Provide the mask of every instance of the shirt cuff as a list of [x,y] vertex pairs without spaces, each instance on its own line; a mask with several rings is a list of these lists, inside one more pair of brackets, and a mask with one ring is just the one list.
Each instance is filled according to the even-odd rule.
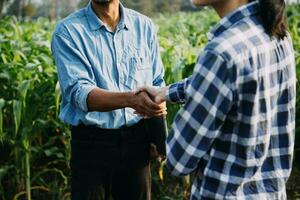
[[168,90],[166,92],[166,100],[170,102],[179,103],[185,103],[185,94],[186,80],[176,83],[173,84],[169,86]]
[[83,84],[78,87],[81,87],[77,90],[76,95],[77,103],[80,109],[85,112],[88,112],[87,98],[89,93],[94,89],[98,87],[97,86],[88,84]]

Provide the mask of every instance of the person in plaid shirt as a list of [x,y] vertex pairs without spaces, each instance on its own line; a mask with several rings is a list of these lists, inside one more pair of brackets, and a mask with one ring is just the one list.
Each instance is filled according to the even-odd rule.
[[196,5],[210,5],[215,9],[222,19],[209,34],[209,42],[199,56],[192,76],[182,81],[160,89],[148,87],[140,88],[140,91],[147,91],[158,102],[168,101],[185,104],[176,115],[170,134],[167,139],[167,166],[173,175],[182,176],[196,172],[196,176],[192,188],[190,199],[256,199],[265,200],[286,199],[286,183],[291,171],[293,154],[295,125],[295,96],[296,80],[294,52],[290,35],[287,31],[285,16],[285,2],[281,0],[244,1],[220,0],[193,0]]

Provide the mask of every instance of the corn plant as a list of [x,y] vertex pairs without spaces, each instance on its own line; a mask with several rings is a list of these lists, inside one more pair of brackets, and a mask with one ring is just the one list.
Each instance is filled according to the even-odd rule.
[[[57,76],[52,56],[50,50],[50,39],[55,24],[46,19],[40,19],[30,22],[21,22],[12,17],[0,19],[0,196],[1,200],[41,199],[45,200],[70,199],[70,186],[69,182],[70,172],[69,164],[70,156],[70,134],[69,127],[60,122],[57,117],[59,112],[60,92],[57,82]],[[161,54],[165,67],[165,79],[168,84],[178,81],[190,75],[193,70],[197,56],[207,41],[207,33],[218,20],[217,15],[208,8],[200,12],[192,13],[162,14],[154,18],[159,31],[159,40],[161,48]],[[154,163],[152,167],[153,199],[162,200],[179,200],[187,198],[190,184],[189,177],[181,179],[171,177],[161,165]],[[288,15],[290,32],[293,38],[296,55],[297,71],[297,77],[300,78],[300,29],[300,6],[293,5],[289,8]],[[296,121],[296,148],[295,165],[300,162],[299,158],[300,118],[297,114]],[[290,199],[295,199],[299,198],[300,183],[296,181],[291,181],[293,186],[288,188]],[[168,105],[168,125],[170,126],[177,111],[180,107],[175,105]],[[297,96],[297,113],[300,113],[300,90],[298,81]],[[291,176],[292,180],[297,180],[297,170]]]
[[14,18],[7,18],[0,21],[0,114],[0,139],[1,143],[0,150],[0,199],[24,199],[25,195],[27,200],[34,199],[45,196],[49,196],[53,199],[60,199],[68,190],[67,170],[61,170],[68,168],[69,151],[68,138],[68,131],[65,126],[58,122],[57,118],[58,108],[57,103],[59,95],[59,91],[55,89],[57,82],[56,73],[49,46],[50,37],[54,25],[47,20],[42,20],[32,23],[20,23]]

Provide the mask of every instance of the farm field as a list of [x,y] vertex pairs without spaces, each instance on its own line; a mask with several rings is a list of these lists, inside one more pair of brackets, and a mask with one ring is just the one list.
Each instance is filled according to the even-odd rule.
[[[0,200],[22,200],[26,199],[39,200],[65,200],[70,199],[70,169],[69,165],[70,155],[70,134],[69,127],[61,123],[57,118],[59,110],[60,92],[58,87],[56,70],[50,49],[51,35],[56,23],[43,18],[28,22],[21,22],[13,17],[0,18]],[[207,9],[200,12],[194,13],[162,14],[155,17],[154,21],[158,28],[159,41],[161,46],[161,54],[166,71],[165,79],[168,84],[182,79],[191,74],[198,54],[207,42],[207,33],[219,19],[211,10]],[[153,200],[179,200],[188,198],[189,188],[192,181],[192,177],[178,178],[170,177],[162,164],[153,161],[152,168]],[[300,115],[296,115],[296,138],[294,170],[289,181],[287,188],[289,199],[294,200],[300,199]],[[300,5],[292,5],[288,11],[289,28],[293,39],[296,53],[297,76],[300,80]],[[168,105],[168,125],[170,126],[173,118],[179,107],[174,105]],[[300,84],[298,81],[297,96],[297,113],[300,113]]]

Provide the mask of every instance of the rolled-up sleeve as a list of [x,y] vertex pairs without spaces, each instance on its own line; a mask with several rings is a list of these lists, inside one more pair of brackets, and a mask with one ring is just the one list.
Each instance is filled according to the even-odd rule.
[[54,32],[51,46],[54,57],[56,64],[58,76],[59,81],[63,97],[66,101],[70,103],[77,108],[84,112],[88,112],[87,98],[89,93],[94,89],[97,88],[93,71],[87,59],[78,49],[72,40],[72,39],[67,36],[56,33]]

